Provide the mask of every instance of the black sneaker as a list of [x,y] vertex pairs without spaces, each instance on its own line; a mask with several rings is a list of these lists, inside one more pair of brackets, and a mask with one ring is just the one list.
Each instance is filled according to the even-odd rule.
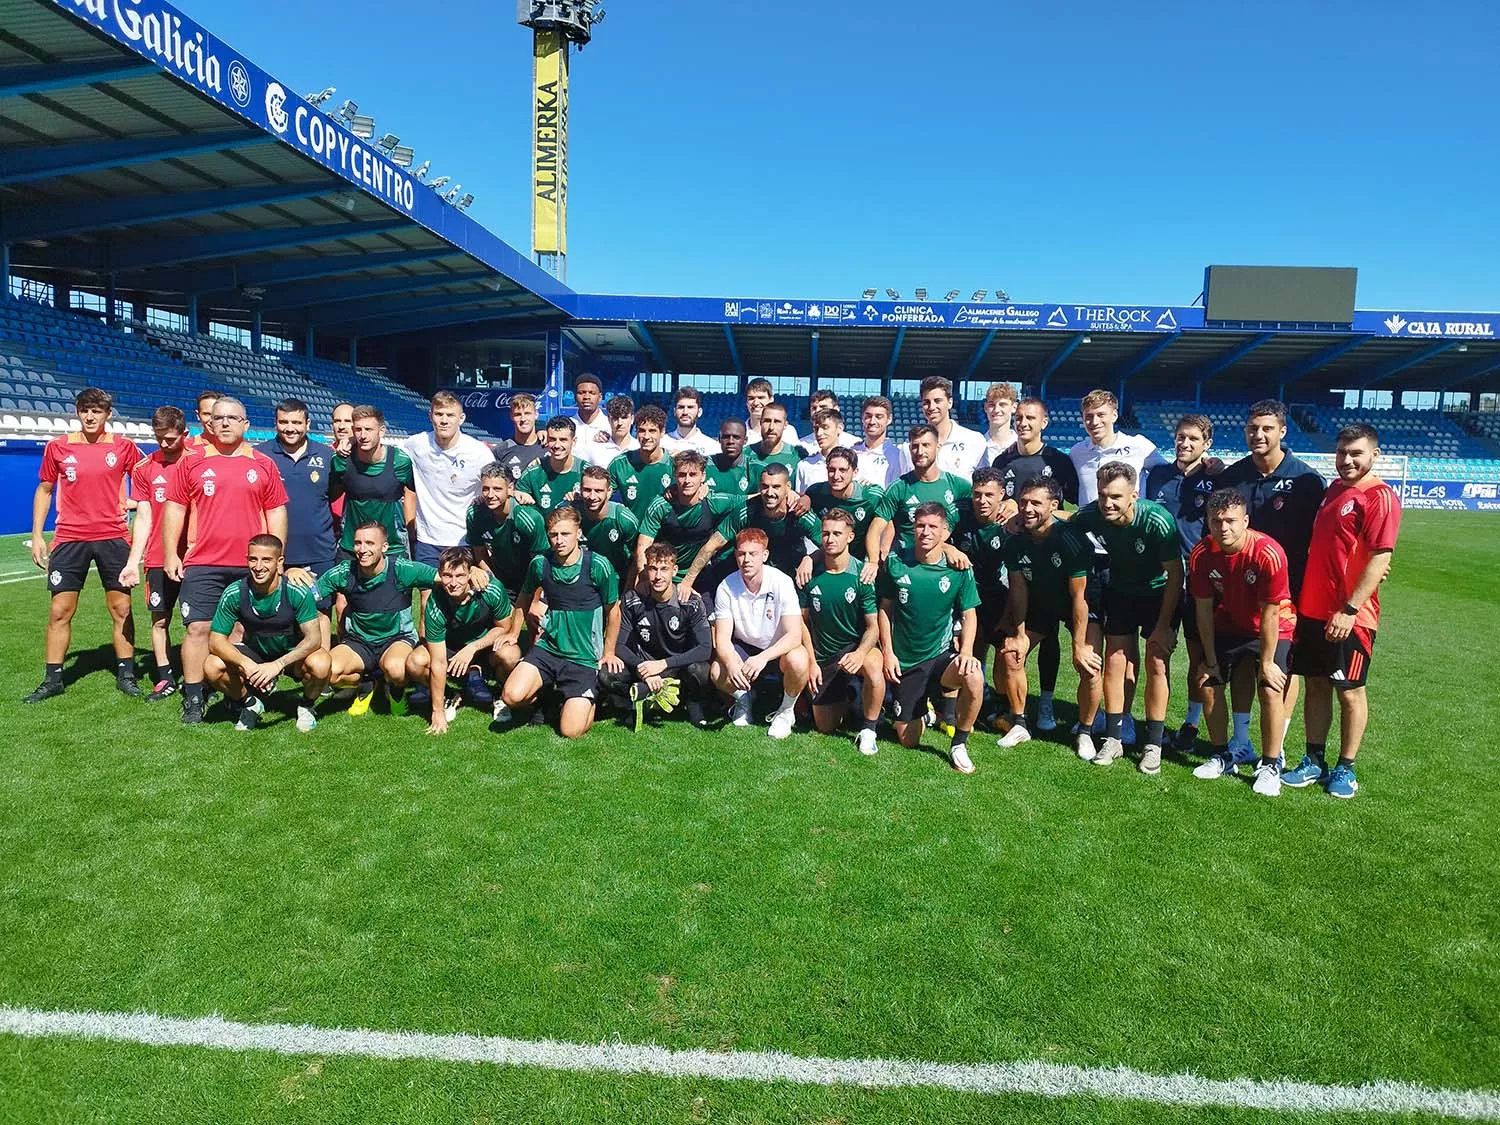
[[153,685],[153,689],[146,697],[147,702],[157,702],[162,701],[178,693],[178,686],[172,678],[169,677],[158,681]]
[[116,686],[118,691],[131,698],[141,698],[143,694],[139,685],[134,676],[117,676]]
[[195,725],[204,723],[204,708],[202,703],[184,699],[182,709],[181,722],[185,725]]
[[44,679],[35,690],[23,698],[23,702],[29,704],[37,703],[54,697],[63,694],[65,688],[62,682],[48,679]]
[[1172,748],[1179,753],[1187,754],[1192,752],[1196,747],[1199,731],[1198,726],[1185,722],[1177,731],[1172,740]]

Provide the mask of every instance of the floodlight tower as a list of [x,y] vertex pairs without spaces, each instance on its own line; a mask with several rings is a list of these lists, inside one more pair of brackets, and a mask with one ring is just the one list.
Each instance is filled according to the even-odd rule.
[[605,14],[598,0],[517,0],[518,23],[533,30],[533,102],[532,193],[533,197],[532,250],[536,263],[564,281],[566,277],[567,137],[569,106],[569,56],[573,43],[581,50],[591,39],[594,26],[603,21]]

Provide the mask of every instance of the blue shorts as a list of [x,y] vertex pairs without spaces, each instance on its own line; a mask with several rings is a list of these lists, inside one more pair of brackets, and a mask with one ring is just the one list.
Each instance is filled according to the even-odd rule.
[[448,549],[444,546],[433,545],[417,540],[413,554],[413,561],[437,568],[441,551]]

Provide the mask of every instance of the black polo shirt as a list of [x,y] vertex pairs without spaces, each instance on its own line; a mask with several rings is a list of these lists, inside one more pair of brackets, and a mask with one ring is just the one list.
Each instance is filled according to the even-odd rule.
[[1079,483],[1076,469],[1067,453],[1044,444],[1037,453],[1029,455],[1021,453],[1018,446],[1014,446],[994,459],[990,467],[1001,474],[1005,498],[1017,500],[1022,486],[1033,477],[1049,477],[1058,481],[1065,501],[1076,506],[1079,500]]
[[1235,488],[1246,497],[1251,527],[1274,538],[1288,556],[1291,592],[1295,601],[1299,593],[1309,551],[1314,521],[1327,485],[1320,473],[1290,453],[1285,453],[1279,465],[1270,473],[1262,474],[1249,455],[1226,468],[1212,483],[1214,489]]
[[332,567],[335,551],[334,521],[328,498],[328,481],[333,459],[333,450],[322,442],[309,439],[300,457],[295,459],[273,438],[256,446],[257,450],[272,459],[278,469],[288,495],[287,510],[288,533],[285,548],[286,564],[291,567],[306,567],[318,575]]
[[1166,508],[1175,520],[1184,555],[1188,555],[1205,533],[1206,504],[1214,489],[1215,481],[1200,467],[1187,477],[1174,461],[1167,464],[1155,466],[1148,472],[1144,495]]

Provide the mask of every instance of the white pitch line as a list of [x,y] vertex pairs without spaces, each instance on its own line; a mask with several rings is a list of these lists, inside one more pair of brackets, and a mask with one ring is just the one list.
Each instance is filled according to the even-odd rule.
[[925,1088],[982,1095],[1085,1096],[1177,1106],[1238,1108],[1309,1113],[1421,1114],[1461,1119],[1500,1121],[1500,1092],[1435,1089],[1406,1083],[1381,1081],[1359,1086],[1322,1085],[1280,1080],[1212,1080],[1191,1074],[1153,1075],[1124,1067],[1092,1068],[1041,1062],[946,1064],[903,1060],[801,1057],[775,1052],[681,1050],[617,1043],[585,1044],[486,1036],[430,1034],[232,1022],[213,1016],[186,1020],[143,1013],[74,1012],[0,1006],[0,1033],[30,1038],[65,1037],[167,1047],[188,1047],[287,1054],[525,1066],[568,1072],[593,1072],[872,1088]]
[[8,576],[0,577],[0,585],[6,585],[20,582],[37,580],[46,576],[42,573],[38,572],[33,574],[26,574],[18,576]]

